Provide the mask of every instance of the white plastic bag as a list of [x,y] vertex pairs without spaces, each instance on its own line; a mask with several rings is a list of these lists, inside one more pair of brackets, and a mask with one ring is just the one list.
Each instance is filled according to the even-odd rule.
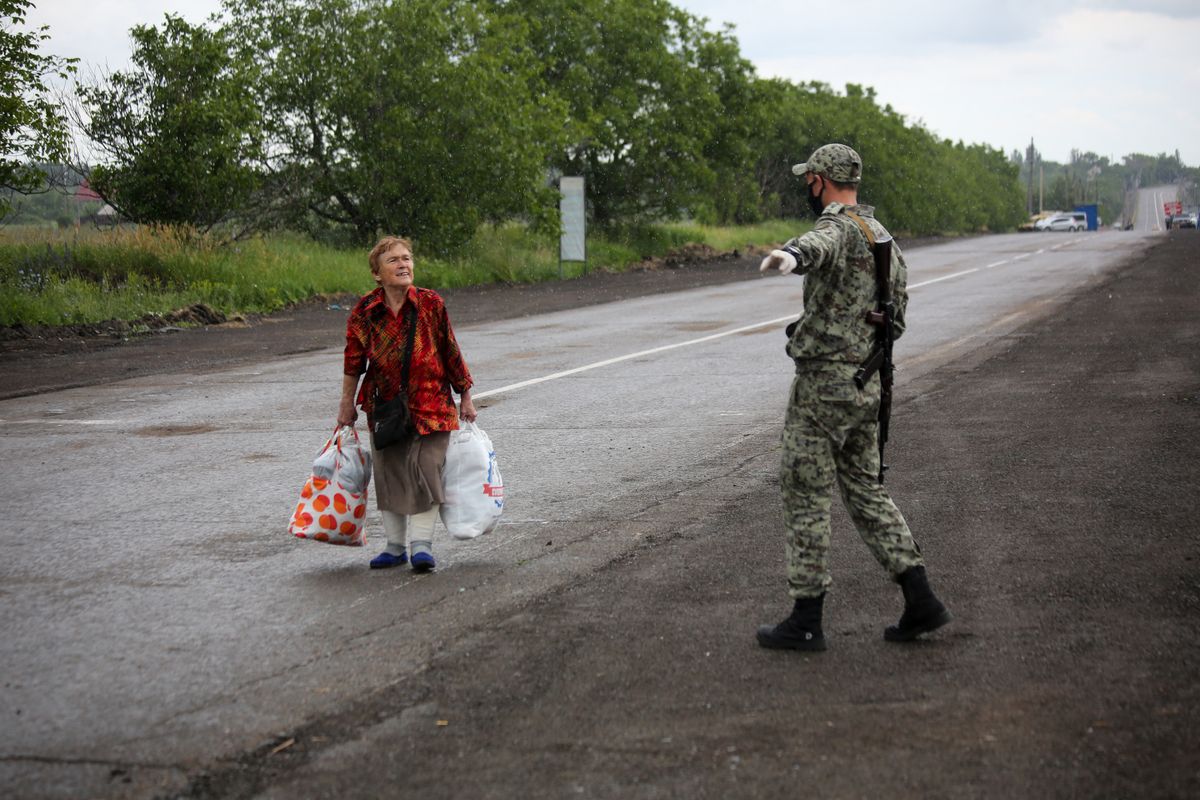
[[502,514],[504,502],[504,487],[491,439],[474,423],[467,422],[460,430],[452,432],[442,473],[445,490],[445,501],[440,510],[441,519],[449,534],[456,539],[472,539],[493,529]]
[[337,430],[327,442],[313,463],[312,474],[317,477],[332,481],[336,479],[344,489],[358,494],[367,490],[371,477],[372,463],[370,450],[361,444],[356,429],[351,426],[343,426]]
[[312,473],[302,490],[288,529],[295,537],[348,546],[362,546],[366,544],[365,525],[369,484],[372,464],[370,451],[362,445],[353,427],[345,426],[337,430],[325,444],[312,466]]

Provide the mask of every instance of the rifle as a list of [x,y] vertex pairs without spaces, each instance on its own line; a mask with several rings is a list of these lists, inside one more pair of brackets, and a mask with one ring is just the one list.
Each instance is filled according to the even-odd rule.
[[871,353],[855,373],[854,380],[856,387],[861,391],[875,373],[879,372],[881,387],[881,399],[878,417],[879,423],[878,443],[880,459],[879,482],[883,483],[886,466],[883,462],[884,449],[888,440],[894,371],[893,356],[895,307],[891,290],[891,254],[893,241],[891,237],[870,242],[875,265],[877,296],[876,308],[866,312],[865,320],[876,328],[874,345]]

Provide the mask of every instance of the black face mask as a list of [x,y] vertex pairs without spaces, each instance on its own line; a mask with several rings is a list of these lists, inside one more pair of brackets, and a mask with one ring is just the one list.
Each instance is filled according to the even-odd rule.
[[813,184],[809,185],[806,193],[808,204],[814,215],[818,217],[823,213],[825,206],[820,197],[820,192],[815,197],[811,189],[816,186],[818,182],[814,181]]

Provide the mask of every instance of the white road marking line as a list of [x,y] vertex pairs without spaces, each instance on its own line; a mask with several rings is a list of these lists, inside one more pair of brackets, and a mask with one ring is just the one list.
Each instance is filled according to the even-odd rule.
[[[733,335],[794,320],[797,315],[789,315],[686,341],[658,347],[588,364],[575,368],[489,390],[472,395],[472,399],[481,399],[499,394],[516,390],[646,356],[680,348],[716,340]],[[908,291],[977,272],[981,268],[973,268],[908,285]]]
[[[796,315],[790,315],[759,322],[699,338],[662,346],[620,356],[512,384],[472,395],[473,399],[480,399],[532,386],[646,356],[703,343],[770,326],[792,321]],[[115,420],[52,420],[40,419],[0,420],[0,425],[9,424],[108,425],[122,424]],[[908,285],[908,291],[977,272],[981,269],[977,267]],[[1015,262],[1035,254],[1028,253],[1010,259]],[[1002,265],[1011,261],[1007,260],[987,265],[984,269]]]
[[931,279],[908,286],[907,289],[910,291],[914,289],[973,273],[978,272],[980,268],[972,268],[966,270]]
[[702,343],[792,320],[797,316],[793,314],[787,316],[765,321],[702,337],[695,339],[645,350],[589,364],[537,378],[519,382],[477,394],[472,394],[472,399],[478,399],[554,380],[641,357]]
[[984,269],[988,269],[1010,263],[1008,259],[995,262],[985,265]]

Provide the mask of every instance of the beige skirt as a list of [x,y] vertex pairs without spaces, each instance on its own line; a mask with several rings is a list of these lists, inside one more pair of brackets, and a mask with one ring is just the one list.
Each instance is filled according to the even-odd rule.
[[374,480],[377,507],[381,510],[406,515],[421,513],[445,501],[441,474],[450,438],[450,432],[436,432],[426,435],[416,435],[405,441],[396,443],[382,450],[376,450],[372,444]]

